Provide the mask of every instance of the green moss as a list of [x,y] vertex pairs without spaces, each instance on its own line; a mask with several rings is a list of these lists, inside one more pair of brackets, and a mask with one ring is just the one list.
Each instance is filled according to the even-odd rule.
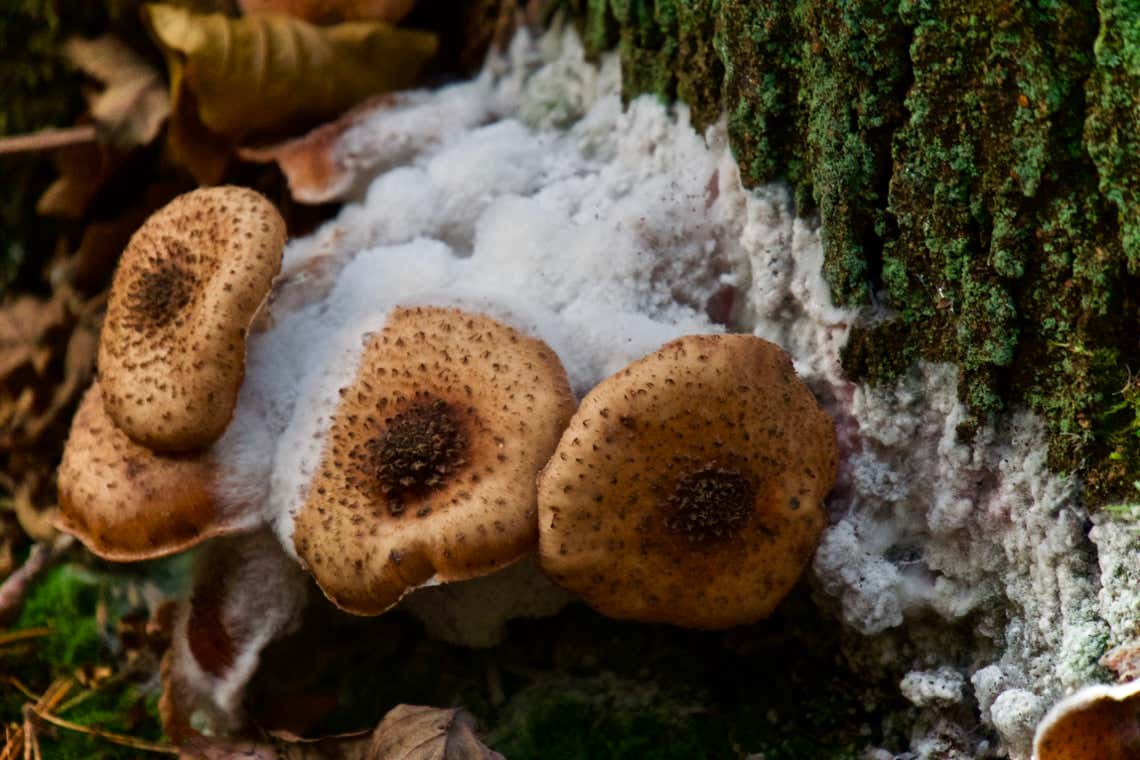
[[799,4],[791,2],[753,2],[749,0],[722,0],[717,20],[714,44],[725,70],[722,96],[728,116],[729,142],[740,166],[742,182],[748,187],[783,177],[794,187],[798,207],[808,207],[811,202],[810,181],[806,172],[806,118],[799,100],[803,47],[797,16]]
[[1140,5],[1130,0],[1102,0],[1098,3],[1101,25],[1094,49],[1097,65],[1087,84],[1089,109],[1085,135],[1086,147],[1099,172],[1100,189],[1117,208],[1122,233],[1121,237],[1131,273],[1140,275],[1140,128],[1140,37]]
[[99,626],[95,618],[96,606],[99,600],[99,586],[91,575],[71,564],[54,569],[36,585],[26,601],[15,626],[16,630],[48,626],[52,628],[52,633],[43,640],[38,654],[58,673],[67,673],[82,664],[102,661],[107,654],[102,645]]
[[727,735],[705,716],[700,701],[663,693],[655,684],[622,680],[610,674],[588,678],[552,680],[522,691],[506,706],[503,720],[486,738],[488,745],[510,758],[643,758],[655,760],[692,760],[733,756]]
[[[156,741],[162,736],[157,710],[158,685],[153,678],[157,662],[133,670],[125,662],[125,644],[117,636],[118,624],[128,612],[145,621],[147,612],[139,606],[141,596],[136,586],[142,576],[153,589],[174,590],[185,582],[186,560],[170,560],[133,566],[130,576],[119,571],[109,572],[104,564],[90,567],[70,563],[51,570],[33,586],[11,630],[48,627],[51,633],[0,649],[0,672],[16,678],[36,693],[42,693],[57,678],[83,679],[83,674],[110,673],[111,677],[89,690],[77,682],[55,711],[58,716],[83,726],[97,726],[115,733]],[[137,757],[139,751],[76,732],[44,725],[37,731],[45,758],[95,758],[101,760]],[[0,683],[0,721],[19,724],[27,697],[8,683]],[[136,657],[154,656],[150,649],[133,652]]]
[[894,317],[857,324],[843,358],[848,374],[876,382],[890,380],[917,358],[955,362],[961,369],[960,395],[972,413],[961,429],[967,434],[999,409],[1027,403],[1049,420],[1051,464],[1058,470],[1082,472],[1095,502],[1119,497],[1140,477],[1140,447],[1129,410],[1119,410],[1120,392],[1140,363],[1140,82],[1140,5],[1122,0],[1047,0],[991,3],[980,0],[795,0],[791,2],[615,0],[590,4],[589,23],[612,17],[619,38],[626,98],[646,92],[689,100],[698,129],[725,112],[730,143],[746,186],[782,178],[794,187],[799,211],[819,210],[825,256],[824,271],[838,304],[881,303]]

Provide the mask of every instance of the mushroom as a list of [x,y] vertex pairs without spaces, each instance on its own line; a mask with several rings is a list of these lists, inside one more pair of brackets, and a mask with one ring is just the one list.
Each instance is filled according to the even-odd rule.
[[328,428],[323,450],[294,523],[292,536],[298,555],[334,604],[357,614],[379,614],[397,603],[405,593],[432,580],[442,582],[470,579],[509,565],[533,549],[536,539],[536,474],[551,453],[575,406],[565,371],[553,351],[542,342],[490,318],[449,308],[395,308],[380,331],[366,337],[354,381],[343,389]]
[[679,338],[600,383],[584,399],[539,479],[540,563],[549,576],[605,615],[708,629],[723,628],[764,618],[793,586],[814,549],[826,521],[821,504],[836,478],[838,453],[833,423],[795,374],[789,355],[773,343],[746,335],[699,335]]
[[1034,760],[1129,760],[1140,757],[1140,679],[1112,686],[1100,685],[1086,687],[1055,705],[1046,715],[1037,728],[1033,753]]
[[280,266],[286,227],[273,205],[253,190],[227,186],[201,189],[182,195],[152,215],[133,236],[122,256],[114,278],[99,347],[98,363],[107,413],[133,441],[158,451],[195,451],[218,439],[231,419],[243,377],[246,333]]
[[136,561],[165,556],[195,545],[208,538],[242,530],[249,520],[237,515],[224,515],[219,509],[212,492],[216,474],[215,466],[208,454],[162,455],[135,443],[112,422],[105,409],[100,385],[98,381],[88,389],[74,417],[58,474],[60,513],[59,528],[78,537],[95,554],[112,561]]
[[213,733],[231,733],[242,727],[245,717],[242,706],[246,688],[257,668],[263,651],[270,642],[298,628],[308,597],[308,584],[305,575],[268,529],[211,542],[195,558],[191,593],[180,601],[170,646],[162,660],[161,674],[164,690],[158,707],[165,733],[178,744],[207,727]]

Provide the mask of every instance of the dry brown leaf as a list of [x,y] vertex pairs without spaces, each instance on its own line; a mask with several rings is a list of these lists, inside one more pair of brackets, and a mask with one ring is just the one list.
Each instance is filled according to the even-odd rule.
[[347,21],[377,21],[391,23],[398,22],[406,16],[415,4],[415,0],[240,0],[239,6],[245,14],[262,13],[275,13],[294,17],[316,24],[332,24]]
[[39,509],[32,498],[42,487],[42,482],[46,477],[46,473],[37,473],[36,475],[26,478],[17,488],[13,497],[15,514],[23,532],[34,541],[51,542],[59,532],[52,523],[58,510],[54,507]]
[[219,179],[228,157],[228,146],[261,134],[286,134],[332,118],[370,95],[404,88],[413,83],[436,50],[437,38],[431,33],[395,28],[382,23],[354,22],[321,28],[296,19],[277,15],[252,16],[234,19],[218,14],[198,14],[168,4],[146,5],[144,15],[168,62],[173,112],[168,136],[174,159],[189,167],[199,181],[208,182]]
[[60,175],[48,188],[38,200],[36,210],[39,215],[77,220],[84,216],[95,197],[123,163],[123,154],[96,142],[67,146],[53,152],[53,160]]
[[480,742],[473,731],[474,718],[462,709],[444,709],[400,704],[391,710],[371,734],[366,732],[315,739],[303,739],[284,732],[274,732],[265,742],[235,741],[197,736],[184,743],[180,757],[184,760],[351,760],[504,760],[502,755],[492,751]]
[[322,125],[302,136],[274,144],[255,148],[243,148],[238,152],[244,160],[256,162],[276,162],[286,177],[292,197],[300,203],[316,204],[342,200],[358,185],[358,174],[340,153],[341,139],[346,132],[385,111],[392,111],[418,99],[415,93],[403,92],[374,96],[346,112],[334,121]]
[[22,367],[32,365],[38,352],[52,332],[67,328],[69,319],[65,305],[60,299],[44,300],[25,294],[0,307],[0,382],[6,381],[11,375]]
[[162,75],[122,41],[109,34],[94,39],[72,38],[64,44],[64,52],[73,63],[104,86],[101,91],[87,94],[90,111],[106,141],[121,148],[128,148],[147,145],[156,138],[171,110],[170,99]]
[[373,734],[370,756],[381,760],[504,760],[502,755],[489,749],[479,741],[473,730],[474,718],[461,708],[445,709],[408,705],[399,705],[388,713]]

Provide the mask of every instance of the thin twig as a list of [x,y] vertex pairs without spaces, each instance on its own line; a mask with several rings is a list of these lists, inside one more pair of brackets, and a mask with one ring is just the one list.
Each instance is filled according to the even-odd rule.
[[45,626],[0,633],[0,646],[4,646],[10,644],[32,639],[39,638],[49,635],[53,630],[51,627]]
[[22,693],[26,697],[33,700],[37,700],[39,697],[17,677],[13,676],[7,676],[6,679],[8,683]]
[[38,152],[93,142],[97,141],[97,134],[95,125],[88,124],[64,128],[57,128],[47,129],[28,134],[0,137],[0,155],[33,152]]
[[34,546],[24,564],[0,584],[0,621],[14,615],[18,610],[36,578],[55,564],[74,543],[74,538],[68,535],[60,535],[49,545],[39,543]]
[[37,718],[61,728],[100,738],[106,741],[144,751],[172,755],[179,755],[179,750],[171,745],[150,742],[133,737],[74,723],[40,710],[33,706],[29,706],[30,711],[35,714]]

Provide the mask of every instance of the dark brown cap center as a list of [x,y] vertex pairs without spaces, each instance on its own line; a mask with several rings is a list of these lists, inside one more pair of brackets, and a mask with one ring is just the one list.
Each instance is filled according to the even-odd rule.
[[128,290],[128,300],[134,328],[142,331],[162,327],[168,324],[190,303],[196,283],[194,275],[177,261],[163,260],[141,271]]
[[682,476],[663,505],[666,526],[670,531],[685,536],[692,542],[727,539],[744,524],[754,509],[756,493],[751,481],[738,471],[720,467],[708,467]]
[[454,409],[443,400],[435,399],[413,405],[386,421],[386,426],[381,434],[367,443],[366,467],[378,483],[381,491],[387,497],[390,513],[399,514],[404,510],[404,500],[419,496],[442,485],[449,475],[467,462],[468,441]]

